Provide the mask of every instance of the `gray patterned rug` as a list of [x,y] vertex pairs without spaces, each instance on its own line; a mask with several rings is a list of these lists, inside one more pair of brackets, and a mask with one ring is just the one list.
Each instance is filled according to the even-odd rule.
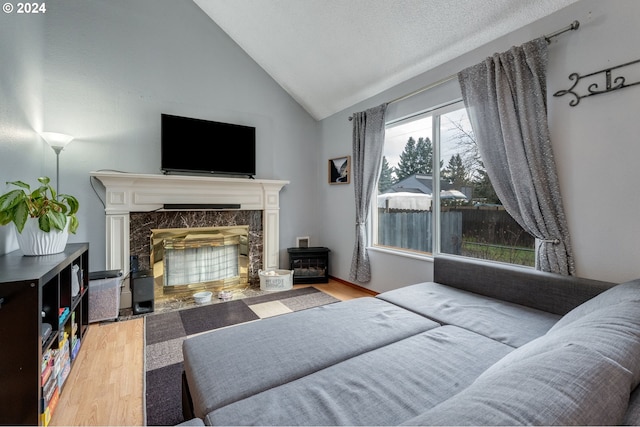
[[182,342],[189,336],[216,329],[327,304],[337,302],[337,299],[312,287],[306,287],[220,303],[213,303],[176,311],[145,316],[145,372],[146,425],[175,425],[183,421],[181,403],[181,377],[183,368],[182,349]]

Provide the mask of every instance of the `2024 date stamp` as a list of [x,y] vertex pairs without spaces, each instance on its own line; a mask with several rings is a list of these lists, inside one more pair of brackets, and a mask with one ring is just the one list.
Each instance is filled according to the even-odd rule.
[[9,14],[13,13],[20,14],[42,14],[46,13],[46,2],[30,2],[24,3],[20,2],[16,3],[7,2],[3,4],[2,9],[4,13]]

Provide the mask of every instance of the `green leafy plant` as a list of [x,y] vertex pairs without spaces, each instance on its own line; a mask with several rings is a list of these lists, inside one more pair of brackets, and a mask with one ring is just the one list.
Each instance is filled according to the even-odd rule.
[[32,191],[29,185],[21,181],[6,182],[7,184],[19,187],[0,196],[0,225],[6,225],[13,221],[19,233],[21,233],[29,217],[38,219],[39,227],[42,231],[48,232],[52,229],[63,230],[69,219],[69,232],[75,233],[78,227],[78,221],[76,216],[79,206],[78,200],[73,196],[65,194],[57,194],[51,185],[49,177],[41,177],[37,179],[41,185]]

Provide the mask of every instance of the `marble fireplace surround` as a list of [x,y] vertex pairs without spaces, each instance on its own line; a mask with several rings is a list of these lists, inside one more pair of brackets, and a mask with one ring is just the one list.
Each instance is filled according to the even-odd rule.
[[[223,210],[262,211],[262,249],[263,269],[279,268],[279,192],[290,181],[202,176],[150,174],[141,174],[104,171],[94,171],[89,174],[100,181],[105,187],[106,241],[106,270],[122,270],[125,275],[130,271],[130,232],[130,213],[135,212],[143,212],[176,211],[164,209],[164,205],[191,205],[183,211],[203,210],[219,211],[213,205],[235,206]],[[124,288],[121,307],[128,306]],[[209,204],[208,208],[202,207]]]

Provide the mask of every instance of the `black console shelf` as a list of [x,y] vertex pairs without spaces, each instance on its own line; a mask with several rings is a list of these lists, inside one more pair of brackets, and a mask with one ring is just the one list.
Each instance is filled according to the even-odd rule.
[[[47,425],[64,385],[64,380],[72,368],[89,324],[88,243],[67,244],[63,253],[43,256],[24,256],[20,250],[0,256],[0,340],[2,344],[0,355],[0,425]],[[50,325],[50,333],[45,337],[41,336],[46,325]]]

